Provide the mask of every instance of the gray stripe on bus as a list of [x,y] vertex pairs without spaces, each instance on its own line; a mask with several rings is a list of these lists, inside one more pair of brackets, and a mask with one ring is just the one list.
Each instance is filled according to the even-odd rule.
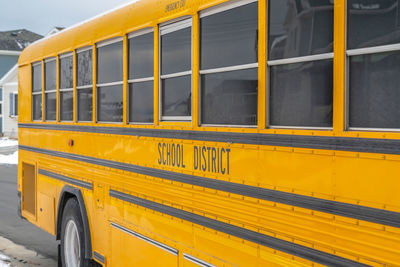
[[102,263],[103,265],[105,262],[105,257],[99,253],[95,251],[94,251],[93,255],[95,259]]
[[18,127],[24,128],[82,132],[89,133],[109,134],[146,137],[203,141],[232,143],[258,145],[276,146],[302,148],[331,150],[372,153],[395,154],[400,155],[400,140],[392,139],[364,138],[342,137],[293,135],[277,134],[243,133],[204,131],[178,130],[155,129],[116,127],[88,126],[74,125],[27,124],[20,123]]
[[92,183],[85,182],[77,179],[72,178],[59,174],[49,171],[42,169],[40,169],[38,170],[39,174],[47,176],[64,182],[78,186],[84,188],[91,190],[92,190]]
[[138,174],[150,176],[169,180],[193,185],[217,190],[245,196],[294,206],[322,212],[356,219],[384,225],[396,227],[400,228],[400,213],[386,210],[346,203],[323,199],[258,187],[235,183],[197,176],[158,169],[113,161],[91,157],[44,149],[31,147],[20,145],[20,149],[68,159],[80,161],[92,164],[126,171]]
[[178,250],[169,246],[142,235],[136,232],[122,226],[113,222],[111,222],[111,226],[112,226],[115,228],[127,233],[140,239],[148,243],[176,256],[178,256]]
[[221,232],[264,246],[280,251],[318,263],[330,266],[366,266],[366,265],[341,257],[321,251],[294,243],[263,234],[240,227],[236,226],[189,212],[144,199],[140,198],[110,189],[108,194],[112,197],[149,209],[178,218]]

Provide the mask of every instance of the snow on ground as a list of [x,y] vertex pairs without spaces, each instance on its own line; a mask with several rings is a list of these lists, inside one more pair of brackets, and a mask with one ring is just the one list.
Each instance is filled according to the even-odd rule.
[[1,139],[0,137],[0,147],[16,146],[18,145],[18,141],[17,140],[13,140],[6,137],[2,137]]
[[[18,164],[18,151],[16,151],[12,154],[6,155],[1,155],[0,153],[0,164]],[[1,264],[0,266],[1,267]]]
[[10,267],[9,261],[10,263],[10,258],[0,252],[0,267]]

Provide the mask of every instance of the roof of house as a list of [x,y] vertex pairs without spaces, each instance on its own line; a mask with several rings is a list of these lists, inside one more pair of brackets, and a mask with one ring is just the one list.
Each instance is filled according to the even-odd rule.
[[0,32],[0,50],[13,51],[21,51],[30,44],[37,40],[42,38],[43,36],[27,30],[25,29],[18,29],[20,30],[16,30]]

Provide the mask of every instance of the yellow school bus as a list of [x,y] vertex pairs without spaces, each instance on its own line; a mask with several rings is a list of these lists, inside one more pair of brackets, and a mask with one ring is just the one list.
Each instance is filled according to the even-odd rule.
[[61,266],[400,266],[400,90],[400,69],[399,0],[141,0],[108,12],[32,44],[22,52],[19,61],[19,155],[18,194],[21,199],[21,216],[55,236],[60,242],[59,253]]

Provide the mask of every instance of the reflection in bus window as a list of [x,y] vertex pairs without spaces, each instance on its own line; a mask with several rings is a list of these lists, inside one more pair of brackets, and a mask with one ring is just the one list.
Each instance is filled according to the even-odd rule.
[[312,55],[333,52],[333,0],[269,0],[269,21],[268,56],[269,60],[288,58]]
[[202,13],[200,21],[200,56],[201,123],[212,125],[257,125],[258,69],[258,2],[254,1],[250,3],[246,2],[242,5],[233,7],[217,13]]
[[57,104],[56,106],[57,94],[57,62],[55,58],[53,58],[45,61],[45,66],[44,64],[45,70],[45,120],[50,120],[55,121],[57,117],[56,114]]
[[32,120],[41,120],[42,118],[42,64],[41,62],[37,62],[32,64],[32,116]]
[[101,122],[122,122],[123,118],[123,84],[122,80],[123,74],[123,42],[117,40],[116,42],[98,45],[97,50],[97,92],[98,96],[97,103],[97,120]]
[[72,54],[65,56],[60,56],[59,60],[59,64],[60,70],[59,72],[60,78],[60,121],[73,121],[73,58]]
[[129,121],[139,123],[153,123],[154,97],[154,33],[152,28],[149,33],[147,30],[128,39],[128,68],[129,104]]
[[92,50],[90,47],[76,52],[76,63],[77,61],[76,70],[77,76],[76,74],[77,82],[76,80],[77,88],[77,108],[78,106],[77,117],[78,121],[92,121],[93,105],[92,101],[93,97],[92,78],[93,63],[92,58]]
[[400,42],[400,17],[399,0],[348,0],[348,14],[347,18],[348,24],[348,37],[347,42],[348,49],[351,49],[393,44]]

